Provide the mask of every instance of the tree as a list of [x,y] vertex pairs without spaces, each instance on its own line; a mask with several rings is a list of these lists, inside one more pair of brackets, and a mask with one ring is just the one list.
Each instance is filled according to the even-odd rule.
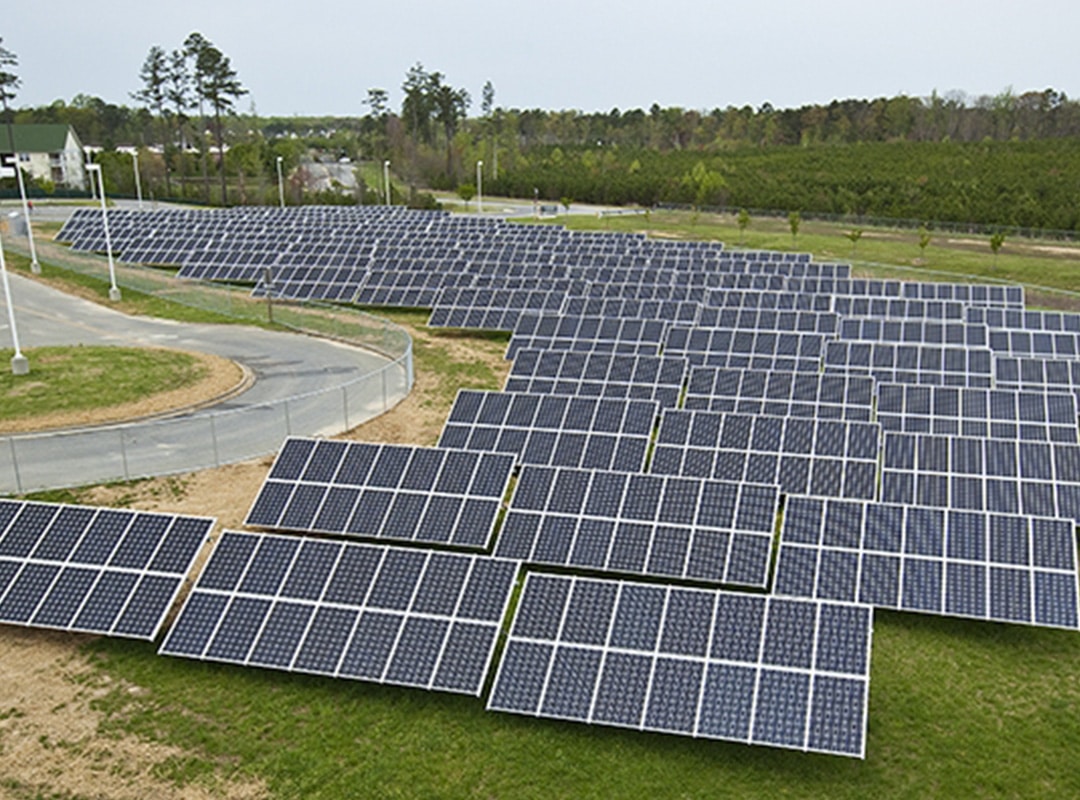
[[[2,105],[6,120],[9,148],[13,154],[15,150],[12,127],[12,115],[9,111],[9,100],[13,100],[17,90],[21,84],[21,80],[13,71],[18,64],[18,60],[16,55],[2,46],[3,37],[0,37],[0,101]],[[19,168],[16,162],[15,169]]]
[[183,49],[175,49],[170,54],[168,63],[166,96],[174,116],[175,134],[173,142],[165,142],[165,150],[166,178],[168,182],[170,144],[179,150],[179,163],[181,167],[181,180],[183,180],[186,143],[184,126],[188,118],[186,112],[193,107],[191,92],[192,78],[187,67],[187,59]]
[[208,103],[214,112],[215,126],[215,137],[218,149],[222,199],[222,205],[227,205],[227,187],[226,182],[224,136],[222,116],[233,111],[235,100],[249,92],[239,82],[236,71],[231,67],[230,59],[214,46],[208,43],[199,49],[196,60],[196,74],[201,76],[198,86],[199,96]]
[[191,80],[195,93],[199,118],[198,142],[201,155],[201,166],[204,188],[204,199],[208,204],[210,199],[209,178],[207,164],[207,148],[205,140],[206,121],[203,104],[205,99],[204,86],[207,77],[200,66],[203,52],[212,46],[210,42],[198,32],[193,32],[185,40],[183,46],[183,52],[185,56],[185,68],[188,60],[192,61],[194,65]]
[[[461,121],[465,118],[470,101],[467,91],[463,89],[455,89],[449,85],[437,82],[432,86],[436,119],[442,125],[445,138],[447,151],[446,158],[446,172],[448,179],[452,174],[453,139]],[[434,73],[434,77],[439,78],[439,73]]]
[[[430,143],[432,138],[431,120],[433,115],[433,102],[429,89],[433,77],[426,72],[421,63],[417,62],[408,72],[402,87],[404,93],[401,115],[410,136],[419,141]],[[441,81],[441,76],[436,72],[437,79]]]
[[[150,50],[142,66],[139,76],[143,83],[143,88],[132,94],[133,99],[141,103],[150,111],[156,114],[162,128],[161,137],[163,151],[168,139],[165,104],[168,98],[169,66],[165,52],[160,46],[154,45]],[[166,193],[171,196],[171,187],[167,167],[165,173]]]
[[857,244],[863,233],[863,229],[858,227],[844,234],[847,239],[852,243],[852,257],[854,257],[856,253]]
[[990,236],[989,244],[994,256],[994,265],[996,268],[997,264],[998,254],[1005,241],[1006,237],[1005,233],[1001,231],[997,231]]
[[749,225],[751,220],[750,215],[746,208],[741,208],[738,213],[737,218],[737,225],[740,231],[740,246],[745,246],[745,232]]
[[476,195],[476,186],[471,183],[466,183],[458,185],[457,189],[457,193],[464,203],[468,204]]
[[481,113],[484,118],[490,118],[492,114],[494,107],[495,90],[492,83],[489,79],[484,85],[482,91]]
[[565,196],[560,197],[560,202],[563,206],[566,212],[569,213],[570,208],[573,202],[573,198],[571,196],[567,196],[563,195]]
[[918,229],[919,237],[918,243],[920,250],[920,259],[924,259],[926,248],[930,243],[932,238],[929,231],[925,225],[923,225]]
[[801,223],[801,213],[798,211],[791,211],[788,216],[789,227],[791,231],[793,239],[793,243],[796,240]]

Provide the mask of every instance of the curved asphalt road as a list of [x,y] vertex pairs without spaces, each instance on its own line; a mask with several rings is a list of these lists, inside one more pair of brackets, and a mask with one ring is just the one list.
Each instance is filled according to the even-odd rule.
[[[49,434],[18,435],[0,438],[0,493],[17,493],[43,488],[82,485],[116,479],[175,473],[275,452],[286,435],[319,435],[339,432],[387,409],[408,392],[405,369],[392,368],[368,381],[350,383],[387,365],[389,360],[372,352],[299,334],[273,332],[239,325],[192,324],[125,315],[16,275],[9,275],[21,348],[66,344],[148,345],[212,353],[246,365],[257,377],[250,389],[215,406],[164,420]],[[0,321],[0,346],[10,347],[11,337],[5,306]],[[284,399],[307,395],[301,399],[284,405]]]

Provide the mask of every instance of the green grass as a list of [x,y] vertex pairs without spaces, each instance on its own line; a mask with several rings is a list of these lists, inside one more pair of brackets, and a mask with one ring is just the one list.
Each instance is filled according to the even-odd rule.
[[[205,368],[190,354],[168,350],[99,346],[57,346],[27,349],[24,354],[30,362],[31,372],[25,376],[14,376],[8,371],[0,371],[0,421],[20,420],[48,414],[77,412],[111,407],[141,400],[166,390],[178,389],[193,385],[205,375]],[[14,351],[0,349],[0,363],[9,363]]]
[[120,684],[98,703],[108,715],[107,732],[134,734],[181,747],[186,755],[169,763],[166,776],[178,783],[245,776],[265,778],[277,798],[337,798],[357,793],[373,797],[658,797],[799,797],[816,798],[917,797],[1072,797],[1080,793],[1080,758],[1074,754],[1080,735],[1080,638],[1075,633],[880,612],[876,621],[866,761],[528,718],[485,711],[480,700],[415,690],[157,657],[148,645],[101,639],[90,648],[104,671],[149,691],[135,696]]
[[[561,216],[552,222],[577,230],[648,231],[656,235],[682,239],[719,240],[732,249],[764,249],[812,253],[817,261],[852,263],[856,274],[919,280],[952,280],[973,278],[1052,288],[1072,292],[1080,290],[1076,276],[1080,265],[1080,245],[1059,242],[1007,239],[996,260],[985,237],[935,233],[924,254],[918,247],[918,231],[867,227],[854,250],[846,235],[853,227],[834,223],[803,220],[798,236],[793,239],[786,219],[753,218],[745,233],[740,232],[733,216],[679,211],[654,211],[647,215],[628,215],[605,217],[582,215]],[[1080,307],[1080,297],[1052,299],[1037,292],[1039,301]]]

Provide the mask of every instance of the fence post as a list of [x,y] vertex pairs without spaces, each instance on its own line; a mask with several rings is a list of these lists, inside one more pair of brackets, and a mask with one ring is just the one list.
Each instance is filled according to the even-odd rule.
[[216,429],[215,414],[211,414],[209,417],[211,433],[213,454],[215,467],[220,467],[221,465],[219,455],[218,442],[216,434]]
[[118,431],[121,455],[122,456],[123,474],[124,480],[130,480],[128,465],[126,450],[123,433],[123,428],[119,428]]
[[15,445],[14,437],[9,437],[9,444],[11,453],[12,463],[15,479],[17,494],[21,495],[23,492]]

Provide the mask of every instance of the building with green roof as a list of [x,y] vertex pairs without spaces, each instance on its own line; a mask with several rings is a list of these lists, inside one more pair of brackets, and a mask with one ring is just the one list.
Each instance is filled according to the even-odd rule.
[[0,178],[15,178],[14,166],[17,160],[25,175],[36,180],[48,180],[59,187],[83,190],[87,185],[83,147],[73,127],[63,124],[15,124],[0,126]]

